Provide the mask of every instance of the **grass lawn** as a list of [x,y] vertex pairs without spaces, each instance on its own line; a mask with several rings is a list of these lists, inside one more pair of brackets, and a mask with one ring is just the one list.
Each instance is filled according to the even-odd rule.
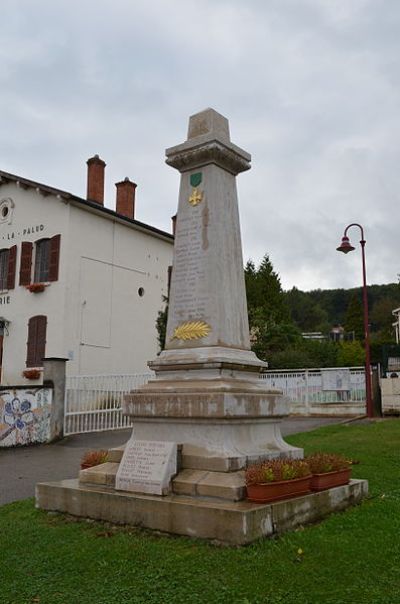
[[353,467],[353,477],[368,478],[371,497],[361,505],[330,517],[322,523],[288,534],[276,540],[264,540],[243,548],[224,548],[185,538],[159,536],[132,528],[120,528],[97,522],[77,521],[36,510],[32,499],[0,507],[0,604],[111,604],[136,603],[323,604],[400,603],[400,418],[371,424],[331,426],[286,438],[291,443],[305,448],[306,453],[321,449],[343,453],[361,462]]

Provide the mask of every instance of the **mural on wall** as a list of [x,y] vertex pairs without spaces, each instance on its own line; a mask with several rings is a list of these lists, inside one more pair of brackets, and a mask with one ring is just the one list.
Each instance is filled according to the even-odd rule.
[[52,390],[47,388],[37,388],[35,389],[12,389],[4,391],[0,391],[0,447],[8,447],[13,446],[47,442],[50,436],[50,418],[52,398]]

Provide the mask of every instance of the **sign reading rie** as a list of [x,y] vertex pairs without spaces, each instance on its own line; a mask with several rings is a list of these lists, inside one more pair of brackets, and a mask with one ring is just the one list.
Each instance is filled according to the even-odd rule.
[[126,445],[125,449],[116,477],[116,489],[126,491],[162,495],[169,493],[171,478],[177,473],[177,444],[173,442],[156,441],[136,440],[132,437]]

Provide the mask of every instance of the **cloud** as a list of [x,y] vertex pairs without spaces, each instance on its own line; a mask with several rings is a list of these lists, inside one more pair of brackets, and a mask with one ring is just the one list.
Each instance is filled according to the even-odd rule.
[[399,268],[397,258],[400,125],[398,70],[400,6],[396,0],[272,0],[266,1],[210,0],[96,1],[4,0],[2,7],[2,43],[0,51],[0,130],[2,134],[0,168],[84,195],[87,158],[97,152],[107,161],[107,204],[113,206],[113,183],[128,175],[137,182],[137,218],[168,230],[177,204],[179,174],[164,164],[164,149],[185,140],[188,116],[210,105],[230,119],[232,140],[253,154],[253,170],[238,178],[244,254],[256,260],[268,253],[285,287],[350,287],[358,284],[361,274],[360,259],[353,254],[345,258],[334,251],[348,222],[360,222],[365,226],[369,282],[395,282]]

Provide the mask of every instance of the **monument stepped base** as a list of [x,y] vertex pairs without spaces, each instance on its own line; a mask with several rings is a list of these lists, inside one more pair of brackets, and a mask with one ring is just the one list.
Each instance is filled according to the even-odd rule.
[[322,519],[332,513],[344,510],[348,507],[360,503],[368,492],[368,484],[366,480],[351,480],[348,485],[272,504],[257,504],[245,501],[230,502],[209,497],[197,497],[175,494],[164,496],[145,495],[116,491],[110,486],[80,483],[76,478],[57,482],[41,483],[36,486],[36,506],[44,510],[67,513],[75,516],[142,527],[163,532],[217,541],[229,545],[245,545],[263,537],[270,537]]

